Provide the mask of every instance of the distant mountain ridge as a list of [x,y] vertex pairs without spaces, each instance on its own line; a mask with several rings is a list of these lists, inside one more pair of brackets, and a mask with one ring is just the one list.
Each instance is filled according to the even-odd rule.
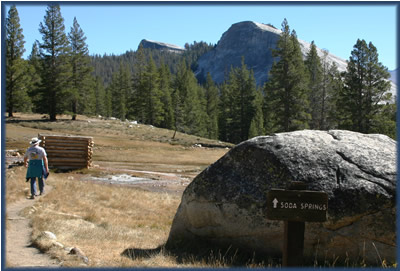
[[[257,85],[261,85],[268,80],[268,73],[271,68],[274,61],[272,54],[271,49],[275,49],[281,34],[281,30],[275,28],[269,25],[259,23],[251,21],[245,21],[234,24],[224,33],[214,49],[199,58],[199,66],[196,72],[199,76],[204,76],[209,71],[214,81],[221,84],[225,78],[225,74],[229,71],[231,66],[236,67],[241,65],[242,56],[244,57],[245,63],[249,69],[253,69]],[[347,65],[346,61],[332,54],[328,53],[327,57],[327,61],[331,63],[335,62],[340,72],[346,70]],[[310,49],[311,44],[298,38],[304,58],[305,58]],[[323,57],[323,50],[318,48],[317,49],[319,56]]]
[[177,53],[181,53],[185,51],[185,49],[176,45],[166,43],[155,41],[144,39],[140,42],[139,47],[142,46],[143,46],[143,48],[155,49],[164,50],[171,52]]
[[[214,48],[200,57],[198,60],[198,65],[195,73],[198,80],[204,83],[207,73],[210,73],[213,80],[217,83],[222,83],[232,67],[240,67],[242,58],[243,57],[248,68],[253,70],[257,85],[262,86],[268,79],[268,74],[272,66],[274,59],[272,55],[271,50],[276,48],[277,41],[279,40],[282,31],[270,25],[260,23],[252,21],[244,21],[233,24],[227,31],[223,33],[220,39]],[[160,49],[180,53],[185,52],[184,48],[174,45],[154,41],[142,40],[140,44],[145,48]],[[330,63],[335,63],[340,72],[346,71],[347,61],[328,52],[326,60]],[[298,38],[304,60],[309,51],[311,44]],[[391,72],[391,79],[392,83],[390,92],[395,96],[397,93],[396,77],[397,69]],[[325,51],[317,47],[318,55],[322,58]]]
[[397,78],[398,72],[398,68],[392,71],[389,71],[390,75],[391,75],[390,80],[396,84],[397,86]]

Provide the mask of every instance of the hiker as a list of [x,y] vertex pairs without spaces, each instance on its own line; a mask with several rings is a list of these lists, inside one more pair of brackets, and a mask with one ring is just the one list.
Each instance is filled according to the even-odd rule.
[[[36,190],[36,178],[38,178],[39,190],[41,196],[44,192],[44,184],[43,177],[47,177],[49,173],[47,155],[44,149],[38,145],[42,141],[35,137],[31,139],[30,145],[25,154],[24,159],[24,163],[27,168],[26,181],[30,180],[31,194],[30,199],[34,199],[36,195],[37,197]],[[29,165],[27,164],[29,159]]]

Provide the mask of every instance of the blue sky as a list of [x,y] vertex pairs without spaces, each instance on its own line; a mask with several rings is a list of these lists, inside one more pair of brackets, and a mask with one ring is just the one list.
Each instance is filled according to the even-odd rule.
[[[254,21],[262,23],[270,23],[280,29],[283,19],[287,18],[290,28],[296,30],[298,38],[310,42],[314,40],[317,46],[328,50],[332,53],[344,59],[348,59],[352,49],[358,38],[371,42],[377,47],[380,61],[391,70],[396,68],[396,18],[397,2],[387,4],[355,3],[351,4],[307,3],[290,4],[261,2],[244,3],[222,2],[218,4],[212,3],[162,3],[108,2],[72,2],[66,3],[60,2],[62,16],[65,20],[66,32],[69,32],[75,15],[86,36],[90,54],[122,54],[129,50],[136,50],[140,41],[144,39],[154,40],[173,44],[183,47],[186,42],[201,41],[216,44],[223,34],[232,24],[243,21]],[[42,38],[38,30],[40,24],[43,20],[47,6],[45,2],[1,2],[7,6],[3,16],[7,16],[8,7],[11,3],[15,3],[18,11],[25,38],[26,56],[30,54],[33,42]]]

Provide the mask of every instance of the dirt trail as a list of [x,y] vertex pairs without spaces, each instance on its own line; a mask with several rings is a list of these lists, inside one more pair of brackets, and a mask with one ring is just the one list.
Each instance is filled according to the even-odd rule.
[[[6,250],[6,267],[59,267],[58,261],[49,257],[48,255],[42,253],[36,248],[31,246],[31,239],[30,239],[32,230],[30,226],[30,220],[19,213],[26,208],[33,206],[36,200],[24,199],[14,203],[13,203],[6,207],[6,242],[5,246]],[[51,186],[46,186],[46,194],[51,190]]]
[[[42,253],[36,248],[31,245],[31,236],[32,230],[30,224],[30,219],[25,217],[21,214],[24,209],[32,207],[39,198],[39,197],[33,200],[25,198],[6,206],[6,242],[5,246],[6,250],[6,267],[60,267],[60,263],[56,260],[51,258],[46,254]],[[146,171],[115,169],[114,167],[113,171],[118,171],[122,173],[139,173],[144,176],[154,178],[153,182],[145,183],[141,183],[137,185],[131,183],[131,186],[138,186],[145,190],[172,193],[182,193],[189,182],[188,179],[173,173],[165,173]],[[52,187],[47,185],[46,186],[46,194],[41,197],[44,197],[51,191]],[[103,170],[108,171],[112,169],[106,168],[102,168]]]

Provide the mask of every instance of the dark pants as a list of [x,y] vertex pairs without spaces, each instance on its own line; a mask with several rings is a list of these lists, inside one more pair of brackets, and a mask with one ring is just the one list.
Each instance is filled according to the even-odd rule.
[[[31,179],[30,177],[31,194],[32,195],[36,195],[37,190],[36,187],[36,177],[32,177]],[[39,178],[38,176],[37,180],[38,179],[39,190],[41,194],[44,192],[44,185],[45,187],[44,183],[43,178]]]

